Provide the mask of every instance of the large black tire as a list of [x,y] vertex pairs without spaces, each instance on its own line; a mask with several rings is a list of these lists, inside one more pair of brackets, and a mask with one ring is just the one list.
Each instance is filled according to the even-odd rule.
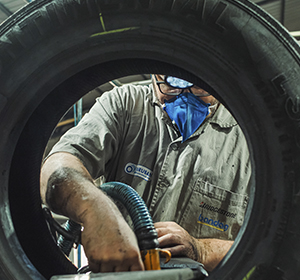
[[77,99],[100,84],[122,76],[141,73],[169,73],[200,83],[198,76],[215,90],[219,99],[228,106],[240,123],[248,140],[254,173],[252,196],[244,225],[233,247],[223,261],[208,279],[246,279],[252,275],[253,279],[297,279],[300,271],[300,207],[299,190],[300,107],[299,103],[300,87],[299,46],[277,22],[258,7],[245,0],[163,0],[43,0],[32,2],[12,16],[1,26],[0,37],[0,206],[1,223],[0,232],[0,279],[37,279],[50,278],[53,274],[73,273],[76,269],[62,254],[52,240],[41,210],[39,191],[39,171],[44,149],[52,131],[61,116]]

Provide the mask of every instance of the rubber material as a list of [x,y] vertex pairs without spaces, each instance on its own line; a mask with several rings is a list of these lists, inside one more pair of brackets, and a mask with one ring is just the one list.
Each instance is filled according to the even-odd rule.
[[142,73],[162,73],[181,77],[197,84],[206,83],[217,92],[217,97],[230,109],[241,125],[248,140],[254,173],[252,197],[246,217],[246,221],[233,247],[218,268],[207,279],[241,279],[252,274],[253,279],[297,279],[300,268],[300,222],[299,176],[300,120],[299,96],[300,92],[299,46],[281,25],[255,5],[245,0],[79,0],[34,1],[13,15],[0,28],[0,217],[1,221],[0,234],[0,279],[49,279],[53,274],[75,273],[76,269],[62,254],[52,240],[41,210],[39,191],[39,171],[45,146],[56,124],[67,109],[84,94],[105,82],[127,75]]
[[127,211],[129,215],[132,220],[134,231],[137,238],[138,243],[140,251],[151,249],[159,248],[158,236],[148,209],[145,203],[138,193],[131,187],[123,183],[119,182],[108,182],[99,186],[99,188],[112,198],[122,203]]

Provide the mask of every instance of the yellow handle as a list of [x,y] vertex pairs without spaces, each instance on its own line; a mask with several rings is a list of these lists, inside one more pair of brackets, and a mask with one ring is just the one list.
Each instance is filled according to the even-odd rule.
[[165,263],[168,263],[170,260],[172,256],[170,251],[166,250],[158,249],[160,253],[162,253],[165,257],[166,258]]
[[160,258],[159,253],[162,253],[166,258],[166,259],[165,263],[169,262],[171,258],[171,255],[170,251],[166,250],[158,249],[160,248],[156,248],[154,249],[144,250],[140,253],[142,253],[145,269],[146,270],[161,270],[160,263]]

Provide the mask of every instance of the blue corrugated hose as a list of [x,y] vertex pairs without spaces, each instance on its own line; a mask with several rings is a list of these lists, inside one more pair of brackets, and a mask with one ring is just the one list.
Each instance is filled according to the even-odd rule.
[[[109,182],[98,187],[112,198],[122,203],[128,212],[132,220],[134,228],[135,234],[136,234],[140,250],[151,249],[158,248],[159,244],[157,238],[157,233],[147,207],[143,200],[135,190],[129,186],[123,183],[117,182]],[[63,236],[59,237],[58,244],[62,251],[68,256],[73,246],[73,241],[69,240]],[[65,226],[66,230],[75,237],[79,235],[81,231],[81,226],[73,221],[72,220],[68,220]]]

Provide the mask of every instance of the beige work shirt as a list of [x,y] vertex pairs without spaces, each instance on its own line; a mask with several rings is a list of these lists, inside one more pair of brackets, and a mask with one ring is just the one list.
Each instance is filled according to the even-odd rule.
[[161,221],[175,221],[196,238],[209,238],[234,239],[243,221],[248,199],[251,170],[247,146],[243,133],[235,120],[223,105],[219,107],[212,117],[208,118],[188,140],[181,144],[182,138],[162,108],[153,91],[152,85],[148,86],[140,86],[126,85],[105,93],[97,99],[95,104],[78,125],[67,132],[56,145],[51,153],[62,151],[71,153],[79,158],[94,178],[104,176],[107,181],[117,181],[125,183],[133,187],[143,198],[150,211],[154,222]]

